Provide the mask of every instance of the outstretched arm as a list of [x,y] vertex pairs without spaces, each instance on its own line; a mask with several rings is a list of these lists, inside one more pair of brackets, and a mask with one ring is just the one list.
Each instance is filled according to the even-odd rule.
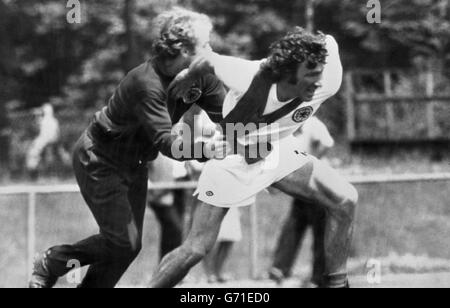
[[170,90],[179,97],[182,97],[188,91],[192,84],[202,76],[209,74],[215,74],[224,84],[230,90],[242,93],[246,92],[261,64],[261,61],[252,61],[230,56],[224,56],[211,51],[210,51],[197,57],[192,63],[189,68],[178,75],[170,87]]
[[[204,161],[216,158],[221,159],[228,153],[224,150],[226,143],[218,138],[209,140],[208,142],[201,141],[192,143],[184,139],[172,132],[172,122],[170,119],[164,99],[158,93],[146,91],[142,91],[137,94],[138,103],[135,111],[141,124],[145,129],[148,137],[156,148],[164,155],[177,160],[183,161],[197,159]],[[186,151],[192,155],[178,157],[180,153],[184,153],[184,147],[190,147],[190,151]],[[196,152],[202,154],[202,157],[193,157]]]
[[190,67],[190,71],[196,72],[197,71],[201,74],[205,72],[213,73],[230,89],[239,92],[246,92],[261,64],[261,61],[252,61],[235,57],[222,55],[212,52],[210,52],[204,56],[200,57],[193,62]]

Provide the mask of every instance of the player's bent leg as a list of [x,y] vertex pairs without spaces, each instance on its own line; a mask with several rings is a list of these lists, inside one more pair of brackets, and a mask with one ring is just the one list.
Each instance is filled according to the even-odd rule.
[[[127,197],[120,202],[126,204],[132,212],[122,211],[121,215],[130,218],[122,220],[113,220],[114,227],[112,229],[108,228],[103,228],[107,246],[105,250],[108,254],[99,262],[97,262],[90,267],[82,283],[79,288],[113,288],[118,283],[122,276],[141,251],[142,247],[142,232],[146,205],[147,187],[148,180],[147,176],[148,172],[146,167],[130,176],[131,181],[129,187]],[[116,204],[115,208],[117,212],[120,206]],[[115,204],[111,202],[110,206]]]
[[136,223],[132,221],[127,228],[128,232],[123,237],[119,238],[116,235],[103,232],[102,234],[96,235],[72,245],[63,245],[50,248],[43,256],[40,267],[45,266],[40,272],[44,269],[49,272],[46,276],[51,278],[52,284],[41,284],[43,288],[53,286],[57,278],[66,275],[72,268],[68,265],[74,261],[78,262],[81,267],[91,265],[79,288],[113,288],[117,283],[131,263],[135,260],[142,248],[141,239],[141,234],[136,227]]
[[91,265],[85,277],[82,282],[78,287],[83,288],[110,288],[114,287],[122,275],[137,256],[141,249],[140,238],[135,241],[133,245],[120,246],[112,242],[103,235],[99,234],[91,237],[72,245],[64,245],[52,247],[36,259],[33,272],[32,278],[29,284],[30,288],[52,288],[56,283],[58,278],[63,276],[73,269],[73,262],[76,261],[80,267]]
[[[319,203],[328,208],[336,207],[339,210],[345,211],[348,208],[340,206],[343,204],[346,205],[356,204],[358,200],[358,193],[355,187],[351,184],[335,170],[321,161],[311,157],[310,161],[301,168],[286,177],[273,185],[273,186],[294,197],[308,201]],[[353,212],[352,211],[350,206],[349,212]]]
[[[74,160],[74,170],[82,194],[101,230],[100,234],[79,242],[73,245],[64,245],[51,248],[42,257],[37,260],[30,287],[43,288],[52,287],[56,282],[57,278],[63,276],[71,269],[67,263],[71,261],[78,261],[81,266],[92,265],[80,287],[113,287],[136,257],[141,249],[142,228],[144,215],[147,186],[146,170],[142,170],[131,180],[129,186],[125,185],[121,176],[117,174],[106,165],[102,164],[98,157],[92,152],[82,147],[78,147]],[[81,142],[87,142],[82,137]]]
[[183,279],[188,273],[190,269],[201,261],[212,249],[217,239],[220,229],[221,224],[229,208],[221,208],[202,203],[195,212],[191,230],[183,245],[166,256],[162,261],[151,280],[149,287],[154,288],[168,288],[173,287]]
[[346,272],[347,261],[349,254],[353,229],[353,225],[358,195],[357,190],[333,169],[325,164],[316,159],[312,159],[305,166],[293,173],[274,185],[275,187],[296,198],[304,199],[326,208],[327,212],[325,232],[325,267],[324,286],[331,287],[340,287],[344,286],[348,283]]
[[82,282],[77,288],[114,288],[129,267],[139,254],[142,247],[140,237],[135,244],[120,247],[116,246],[110,248],[108,256],[104,258],[101,262],[91,265]]

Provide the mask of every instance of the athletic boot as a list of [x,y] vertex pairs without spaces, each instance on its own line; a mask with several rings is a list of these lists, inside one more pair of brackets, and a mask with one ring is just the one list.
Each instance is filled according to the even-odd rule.
[[54,287],[58,279],[58,277],[54,275],[49,271],[47,263],[47,252],[36,257],[33,268],[32,276],[29,283],[29,288],[34,288],[38,289],[40,288],[45,289]]
[[319,288],[346,289],[350,288],[348,277],[346,273],[341,273],[337,274],[332,274],[324,276],[324,280],[320,282]]
[[268,274],[268,278],[278,284],[278,285],[282,284],[286,277],[282,270],[281,270],[277,268],[273,267],[269,270]]

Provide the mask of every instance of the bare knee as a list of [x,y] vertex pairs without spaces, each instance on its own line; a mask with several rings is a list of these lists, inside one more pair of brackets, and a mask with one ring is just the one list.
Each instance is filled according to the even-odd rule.
[[347,201],[356,207],[357,203],[358,205],[359,198],[359,194],[356,188],[352,185],[350,185],[349,190],[346,197]]
[[186,243],[182,245],[181,249],[186,257],[186,258],[189,264],[190,263],[196,264],[203,260],[211,250],[213,246],[213,245],[206,243],[197,243],[197,244],[190,242],[186,242]]
[[194,249],[193,247],[188,247],[190,248],[186,248],[185,251],[187,256],[187,260],[189,260],[191,264],[192,263],[196,264],[203,260],[206,256],[206,255],[205,251],[199,250]]
[[189,236],[181,248],[189,263],[196,263],[203,259],[212,249],[216,241],[220,228],[221,223],[228,210],[228,209],[219,208],[206,204],[202,204],[198,208],[194,216],[193,223]]

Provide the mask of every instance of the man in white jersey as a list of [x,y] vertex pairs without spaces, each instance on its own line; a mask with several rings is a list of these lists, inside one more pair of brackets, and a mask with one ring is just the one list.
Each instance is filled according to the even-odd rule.
[[32,143],[26,155],[26,167],[32,179],[37,180],[39,173],[39,166],[43,157],[50,150],[52,155],[57,155],[59,160],[64,161],[66,154],[59,143],[60,139],[60,125],[54,114],[54,107],[50,104],[45,104],[40,108],[41,114],[39,120],[39,134]]
[[[196,211],[191,232],[182,246],[164,258],[150,284],[151,287],[170,287],[176,285],[212,248],[218,235],[221,223],[229,208],[247,206],[254,202],[257,193],[272,185],[295,198],[303,199],[327,209],[325,244],[325,267],[322,287],[339,288],[348,287],[346,264],[350,248],[354,216],[358,195],[356,189],[335,171],[315,158],[303,152],[293,134],[315,113],[322,103],[338,91],[342,81],[342,68],[337,44],[333,37],[320,34],[315,35],[298,27],[273,45],[269,57],[262,61],[250,61],[223,56],[210,52],[194,61],[188,72],[178,77],[172,90],[181,94],[189,87],[189,82],[206,73],[214,73],[230,90],[224,104],[224,120],[221,127],[242,124],[246,126],[252,124],[258,128],[245,130],[244,134],[237,132],[238,139],[236,152],[222,160],[212,160],[207,162],[200,178],[197,192],[199,200],[203,202]],[[262,138],[268,146],[265,154],[257,153],[257,159],[248,156],[248,149],[254,149]],[[227,141],[234,147],[236,143],[226,130]]]

